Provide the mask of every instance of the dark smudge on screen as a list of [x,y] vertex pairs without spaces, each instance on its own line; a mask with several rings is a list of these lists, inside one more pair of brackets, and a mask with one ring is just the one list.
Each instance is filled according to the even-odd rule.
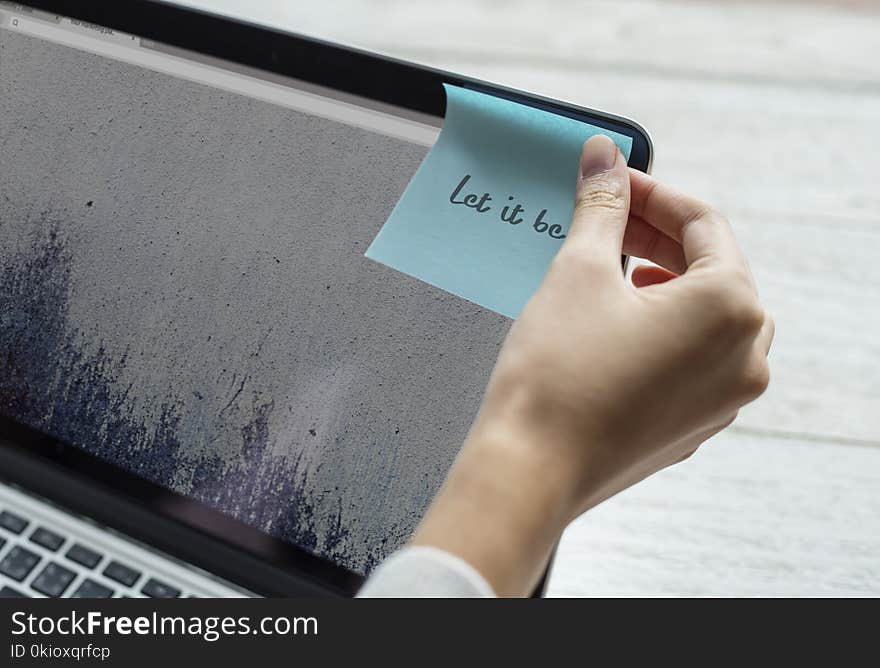
[[26,224],[31,231],[28,245],[3,258],[0,267],[0,339],[5,353],[0,357],[0,411],[42,431],[79,446],[91,454],[156,483],[201,501],[232,517],[341,564],[360,563],[362,572],[370,572],[375,559],[355,559],[348,551],[341,505],[331,522],[316,527],[314,507],[322,501],[321,492],[309,484],[309,474],[301,453],[291,458],[273,454],[269,421],[275,404],[254,390],[247,396],[243,379],[234,400],[247,403],[252,415],[240,429],[240,457],[232,465],[209,450],[193,453],[182,447],[183,435],[199,425],[187,425],[190,416],[172,386],[156,402],[157,409],[151,421],[129,409],[133,389],[118,380],[127,363],[126,356],[112,357],[100,343],[93,352],[85,343],[85,337],[71,325],[69,317],[69,282],[73,260],[57,217],[45,212]]

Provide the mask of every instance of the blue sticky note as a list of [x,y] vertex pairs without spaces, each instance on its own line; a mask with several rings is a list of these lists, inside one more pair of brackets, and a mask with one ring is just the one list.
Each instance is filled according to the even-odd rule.
[[506,316],[515,319],[539,285],[570,224],[579,158],[583,142],[599,132],[613,139],[628,159],[633,142],[629,137],[559,115],[461,87],[446,85],[447,107],[443,129],[365,256]]

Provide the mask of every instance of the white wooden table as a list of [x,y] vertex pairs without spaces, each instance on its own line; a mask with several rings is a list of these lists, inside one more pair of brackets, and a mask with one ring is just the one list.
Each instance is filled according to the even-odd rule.
[[636,118],[652,132],[656,149],[655,174],[716,204],[728,213],[752,263],[765,302],[778,320],[770,389],[760,401],[744,410],[734,426],[705,446],[696,457],[620,495],[577,521],[564,536],[549,589],[554,595],[880,595],[880,264],[874,259],[880,244],[880,2],[674,2],[667,0],[506,0],[339,0],[325,4],[274,0],[191,0],[192,4],[450,69]]

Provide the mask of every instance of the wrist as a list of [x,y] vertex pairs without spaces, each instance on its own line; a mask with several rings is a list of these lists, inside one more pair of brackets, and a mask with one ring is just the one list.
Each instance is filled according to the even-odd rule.
[[576,504],[570,464],[565,468],[550,453],[551,449],[534,442],[529,434],[511,430],[507,421],[495,423],[480,420],[474,427],[447,478],[446,482],[413,538],[413,544],[439,547],[459,556],[476,568],[500,595],[527,595],[536,584],[559,537],[573,515]]
[[550,434],[518,424],[512,419],[481,419],[475,424],[462,449],[462,456],[470,455],[480,466],[468,466],[468,471],[488,484],[501,487],[504,494],[520,499],[536,512],[542,512],[546,518],[552,518],[564,528],[577,514],[579,485],[578,465],[569,455],[571,449],[559,434]]

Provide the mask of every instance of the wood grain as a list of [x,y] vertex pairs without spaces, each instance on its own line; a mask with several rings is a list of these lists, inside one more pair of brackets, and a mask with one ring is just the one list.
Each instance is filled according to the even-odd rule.
[[753,596],[843,596],[880,594],[880,533],[877,519],[880,515],[880,449],[778,440],[727,432],[715,437],[688,461],[654,476],[587,513],[570,527],[562,541],[550,583],[550,594],[561,596],[650,595]]

